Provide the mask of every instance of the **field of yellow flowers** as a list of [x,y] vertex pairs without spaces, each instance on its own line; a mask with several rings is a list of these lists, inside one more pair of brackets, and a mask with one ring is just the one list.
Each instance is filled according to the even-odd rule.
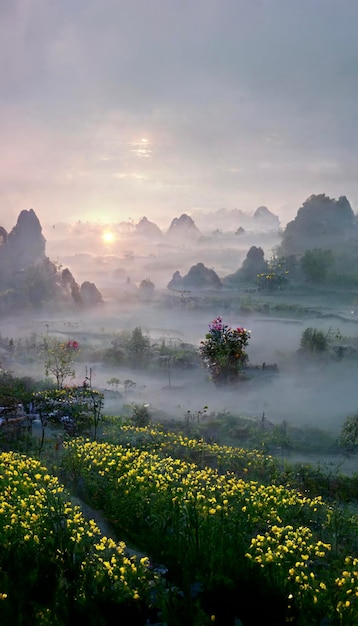
[[0,624],[58,625],[86,623],[99,625],[107,623],[104,619],[106,612],[114,610],[123,623],[143,624],[150,601],[149,595],[155,582],[155,575],[150,571],[147,559],[138,560],[127,556],[124,543],[117,544],[112,540],[102,535],[94,522],[85,520],[79,507],[72,505],[57,477],[51,476],[39,461],[9,451],[0,455]]
[[[63,461],[69,473],[79,481],[86,500],[104,511],[113,525],[158,563],[164,563],[168,569],[168,577],[181,589],[189,604],[194,599],[204,613],[219,624],[234,624],[239,618],[244,626],[266,619],[262,623],[275,625],[289,623],[308,626],[322,623],[353,626],[358,623],[357,515],[351,510],[327,503],[320,497],[309,497],[286,485],[275,484],[268,479],[276,473],[274,460],[259,453],[208,444],[151,428],[141,429],[121,427],[121,444],[98,443],[77,439],[66,443]],[[204,465],[208,454],[216,459],[216,467]],[[257,479],[257,475],[266,477],[266,482]]]
[[[213,623],[221,626],[292,625],[299,626],[356,626],[358,622],[358,516],[353,506],[342,506],[302,492],[281,481],[276,460],[261,453],[207,443],[164,431],[156,427],[139,428],[118,425],[112,442],[69,438],[56,455],[56,468],[51,471],[37,459],[13,452],[0,453],[0,624],[47,626],[131,624],[141,626],[202,626]],[[117,533],[148,557],[129,557],[125,544],[103,536],[94,521],[85,519],[80,507],[71,504],[70,488],[93,508],[101,510]]]

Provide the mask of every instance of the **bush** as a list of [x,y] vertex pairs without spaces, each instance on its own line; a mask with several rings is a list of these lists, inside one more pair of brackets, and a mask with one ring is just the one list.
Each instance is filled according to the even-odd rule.
[[209,330],[204,341],[202,341],[199,350],[200,356],[209,369],[213,381],[217,384],[225,384],[233,382],[237,380],[242,369],[248,358],[245,348],[247,347],[251,332],[241,327],[234,329],[223,323],[222,318],[217,316],[209,326]]
[[358,414],[347,417],[344,423],[340,434],[339,441],[339,445],[344,448],[348,452],[356,452],[358,448]]
[[307,327],[302,334],[300,344],[301,349],[313,353],[320,353],[326,350],[328,346],[328,339],[327,334],[315,328]]
[[143,427],[148,426],[151,420],[149,409],[148,410],[149,405],[145,404],[141,405],[137,404],[133,404],[131,408],[132,412],[130,419],[135,427]]

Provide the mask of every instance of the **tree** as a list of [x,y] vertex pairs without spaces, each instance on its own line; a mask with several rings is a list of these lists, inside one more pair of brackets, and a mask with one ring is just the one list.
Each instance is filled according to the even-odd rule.
[[130,419],[133,423],[135,427],[140,428],[148,426],[151,420],[151,416],[149,410],[149,404],[141,404],[143,405],[133,403],[131,406],[131,414]]
[[339,444],[348,452],[356,452],[358,448],[358,414],[347,417],[343,425],[340,435],[339,440]]
[[148,357],[150,346],[150,341],[148,337],[144,336],[142,331],[140,327],[136,327],[132,332],[130,337],[127,342],[126,347],[129,359],[131,365],[135,366],[139,366],[146,362]]
[[326,281],[328,272],[332,267],[334,263],[334,258],[332,250],[328,249],[323,249],[315,248],[306,251],[301,260],[301,266],[307,281],[316,284],[320,284]]
[[201,342],[199,352],[202,359],[209,369],[213,381],[217,384],[225,384],[234,382],[238,379],[243,367],[248,360],[248,356],[245,349],[248,344],[251,332],[241,327],[234,329],[223,323],[222,318],[217,316],[209,326],[209,331],[206,335],[205,340]]
[[327,349],[328,345],[328,334],[315,328],[309,327],[303,331],[300,342],[301,349],[307,352],[316,353],[321,353]]
[[34,380],[29,377],[15,377],[11,371],[0,367],[0,405],[2,408],[1,415],[6,420],[10,417],[16,416],[19,405],[27,405],[30,403],[32,395],[36,385]]
[[129,379],[127,379],[123,381],[124,390],[126,395],[127,395],[128,391],[136,386],[136,383],[133,381]]
[[125,330],[119,333],[112,341],[112,347],[108,349],[105,356],[108,361],[117,364],[122,363],[134,367],[143,367],[147,362],[150,355],[150,341],[148,337],[144,336],[140,327],[136,327],[131,333]]
[[286,268],[285,259],[281,258],[273,257],[268,264],[267,272],[264,272],[257,275],[257,283],[260,288],[264,290],[277,291],[281,290],[287,285],[289,272]]
[[118,388],[118,387],[121,381],[116,377],[111,377],[107,382],[107,384],[114,387],[117,392]]
[[62,342],[53,337],[45,337],[44,339],[43,346],[45,358],[45,374],[47,377],[50,373],[55,376],[56,380],[57,389],[62,389],[64,382],[68,378],[74,378],[76,374],[74,367],[74,355],[79,351],[79,345],[77,341],[70,340],[66,342]]

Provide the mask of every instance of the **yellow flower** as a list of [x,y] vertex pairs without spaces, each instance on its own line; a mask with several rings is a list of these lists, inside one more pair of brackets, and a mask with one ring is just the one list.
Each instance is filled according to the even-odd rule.
[[326,583],[320,582],[320,587],[322,590],[326,590],[327,588],[325,584]]

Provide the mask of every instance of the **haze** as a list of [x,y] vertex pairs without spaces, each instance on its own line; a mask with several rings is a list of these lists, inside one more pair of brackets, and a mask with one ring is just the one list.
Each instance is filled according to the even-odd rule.
[[[49,258],[70,269],[77,281],[94,281],[104,297],[104,306],[92,313],[49,318],[46,311],[1,323],[3,336],[45,331],[47,322],[60,337],[69,332],[68,320],[89,337],[103,328],[115,332],[140,326],[152,339],[173,338],[199,345],[213,316],[226,315],[218,306],[205,310],[181,310],[140,302],[130,293],[147,277],[155,284],[157,294],[163,294],[175,270],[185,274],[200,261],[223,277],[239,268],[251,245],[262,246],[269,260],[279,241],[279,232],[246,230],[239,238],[229,213],[236,208],[250,215],[262,204],[279,217],[282,229],[293,218],[307,196],[324,193],[336,199],[346,194],[356,215],[358,210],[357,104],[358,8],[356,0],[134,0],[119,2],[115,0],[0,0],[0,226],[11,231],[21,210],[34,208],[43,228]],[[355,413],[356,378],[350,361],[302,367],[295,356],[303,329],[308,326],[324,329],[337,325],[344,335],[356,337],[356,324],[349,307],[338,301],[329,303],[328,311],[333,317],[286,321],[250,315],[242,316],[233,308],[227,312],[226,323],[244,325],[253,331],[248,355],[252,364],[277,363],[281,374],[272,383],[258,387],[250,383],[241,392],[215,389],[203,370],[173,375],[173,389],[167,390],[165,378],[139,372],[105,371],[100,363],[89,363],[95,374],[94,383],[102,388],[111,376],[128,377],[138,382],[131,400],[150,403],[154,410],[181,417],[186,409],[198,410],[207,404],[212,411],[226,410],[258,418],[264,410],[269,420],[313,425],[338,431],[347,415]],[[193,243],[153,242],[130,235],[131,226],[145,215],[165,232],[173,219],[184,213],[191,215],[204,236]]]
[[[92,367],[94,387],[105,389],[110,378],[116,377],[122,381],[128,378],[137,383],[129,396],[106,404],[106,411],[118,415],[128,402],[148,403],[154,418],[160,421],[167,418],[183,419],[186,410],[197,411],[207,404],[211,413],[226,411],[259,420],[263,412],[272,423],[281,423],[284,419],[293,425],[314,427],[338,434],[346,416],[356,413],[356,381],[355,360],[321,362],[314,359],[303,361],[297,355],[303,330],[309,326],[325,330],[339,328],[343,336],[357,338],[357,321],[350,307],[332,296],[329,301],[321,296],[291,292],[272,298],[286,303],[312,307],[312,318],[290,319],[240,312],[240,306],[251,298],[260,300],[260,295],[243,289],[237,291],[238,305],[233,298],[230,310],[222,311],[220,303],[220,293],[213,292],[204,307],[205,292],[188,292],[189,304],[182,306],[179,293],[169,292],[167,285],[176,269],[184,276],[193,264],[201,262],[215,270],[221,279],[238,270],[251,245],[262,246],[266,259],[271,257],[280,239],[279,231],[248,231],[239,236],[232,231],[214,236],[210,229],[215,224],[206,219],[207,229],[198,240],[169,241],[164,234],[160,242],[139,235],[135,231],[125,234],[125,224],[118,230],[114,224],[103,227],[97,224],[58,224],[46,231],[46,251],[49,257],[69,268],[78,281],[95,281],[103,296],[104,304],[91,310],[76,313],[69,311],[56,316],[45,311],[29,313],[16,319],[2,319],[2,336],[28,336],[33,332],[45,334],[49,330],[60,338],[67,337],[102,348],[110,346],[110,336],[125,330],[130,331],[139,326],[152,342],[161,340],[191,343],[198,348],[212,319],[223,314],[226,323],[233,326],[242,325],[252,331],[248,352],[251,365],[278,364],[279,376],[263,384],[254,380],[244,383],[238,388],[217,388],[209,379],[206,370],[173,370],[170,389],[167,371],[133,370],[117,365],[105,367],[102,362],[88,362],[87,367]],[[138,297],[138,284],[148,277],[156,287],[153,297],[146,301]],[[43,372],[25,365],[20,373],[42,378]],[[80,385],[85,373],[83,364],[77,367],[76,383]],[[110,242],[102,238],[105,232],[115,233]],[[321,318],[318,311],[325,312],[326,318]],[[177,300],[173,305],[168,302],[170,298]],[[190,305],[192,296],[197,301]]]
[[34,208],[42,224],[76,220],[113,222],[147,215],[164,227],[175,216],[199,207],[209,212],[224,207],[253,211],[262,203],[279,216],[283,224],[293,218],[304,197],[323,191],[334,198],[346,193],[355,210],[358,204],[356,103],[357,99],[358,7],[355,0],[196,0],[132,0],[126,3],[113,0],[63,0],[54,3],[44,0],[2,0],[0,6],[0,136],[0,224],[11,229],[20,210]]

